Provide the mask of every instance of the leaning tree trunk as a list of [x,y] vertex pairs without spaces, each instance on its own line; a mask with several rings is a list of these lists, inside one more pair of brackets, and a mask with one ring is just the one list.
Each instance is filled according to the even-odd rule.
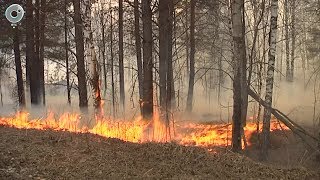
[[[271,17],[270,22],[269,43],[269,49],[268,58],[269,56],[268,64],[266,82],[266,92],[265,101],[268,107],[272,107],[272,96],[273,92],[274,76],[275,62],[276,48],[277,32],[277,28],[278,6],[278,0],[272,0],[271,5]],[[262,139],[261,159],[266,161],[268,154],[268,150],[270,142],[270,126],[271,112],[269,108],[265,108],[264,111],[263,121],[262,138]]]
[[123,0],[119,0],[119,74],[120,92],[120,101],[123,113],[124,111],[125,113],[125,98],[124,81],[124,61],[123,63],[124,57],[123,40]]
[[142,111],[142,115],[143,119],[147,121],[151,121],[153,117],[153,58],[152,53],[153,47],[152,26],[152,19],[151,0],[143,0],[142,3],[142,8],[143,30],[143,94]]
[[79,101],[79,107],[85,111],[88,107],[87,90],[86,81],[86,76],[84,58],[84,45],[83,28],[83,24],[81,16],[80,0],[73,0],[74,12],[75,35],[76,48],[77,68],[78,85]]
[[25,95],[23,81],[22,71],[21,62],[19,42],[19,31],[18,27],[15,27],[14,30],[14,39],[13,37],[14,45],[14,46],[15,64],[17,81],[18,96],[19,106],[20,108],[24,108],[26,104],[25,99]]
[[232,150],[237,152],[241,150],[242,146],[241,145],[241,135],[242,129],[246,119],[247,97],[247,93],[246,86],[247,88],[246,75],[246,53],[244,27],[245,29],[244,18],[244,0],[233,0],[231,3],[231,10],[232,18],[231,16],[232,26],[233,48],[233,68],[234,72],[233,87],[233,114],[232,121],[233,119],[232,134]]
[[195,10],[196,0],[191,0],[191,11],[190,30],[190,64],[189,81],[188,92],[186,110],[188,112],[192,112],[193,104],[194,87],[195,75]]
[[134,0],[134,28],[135,40],[136,54],[137,62],[138,78],[139,96],[139,100],[140,110],[142,114],[142,111],[141,102],[143,98],[143,72],[141,50],[141,46],[140,27],[140,19],[139,4],[139,0]]

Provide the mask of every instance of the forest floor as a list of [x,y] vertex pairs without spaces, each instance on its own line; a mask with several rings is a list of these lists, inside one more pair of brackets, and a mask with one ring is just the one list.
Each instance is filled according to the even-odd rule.
[[[34,130],[24,130],[0,126],[0,179],[142,179],[162,179],[166,178],[175,179],[320,179],[320,171],[316,169],[312,169],[301,166],[291,167],[282,167],[273,165],[273,161],[267,164],[262,164],[247,157],[224,150],[222,150],[217,153],[209,152],[202,148],[182,146],[170,143],[166,144],[148,143],[140,144],[130,143],[115,139],[109,139],[90,134],[78,134],[66,132],[57,132],[48,130],[44,131]],[[250,149],[247,153],[255,160],[255,151]]]

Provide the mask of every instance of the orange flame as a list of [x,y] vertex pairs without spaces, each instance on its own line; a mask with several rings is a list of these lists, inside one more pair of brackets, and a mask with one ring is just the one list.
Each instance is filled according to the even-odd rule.
[[[157,112],[152,122],[146,124],[140,117],[133,121],[119,121],[102,118],[96,119],[95,123],[92,127],[83,125],[80,125],[81,115],[74,113],[65,113],[58,117],[55,117],[54,113],[49,113],[46,118],[40,119],[29,120],[29,113],[25,112],[18,112],[15,116],[6,118],[0,118],[0,125],[3,125],[17,128],[45,130],[50,129],[58,131],[66,131],[78,133],[91,133],[110,138],[117,138],[126,141],[138,143],[153,141],[154,142],[165,142],[174,141],[182,145],[189,145],[206,147],[217,146],[229,146],[231,142],[231,132],[232,128],[231,124],[212,124],[190,123],[184,123],[176,124],[176,127],[169,125],[174,134],[168,134],[168,127],[160,120],[158,112]],[[247,123],[247,125],[244,129],[244,133],[248,143],[248,145],[252,145],[248,141],[256,130],[256,123]],[[286,126],[276,121],[271,121],[271,131],[282,129],[285,130],[289,130]]]

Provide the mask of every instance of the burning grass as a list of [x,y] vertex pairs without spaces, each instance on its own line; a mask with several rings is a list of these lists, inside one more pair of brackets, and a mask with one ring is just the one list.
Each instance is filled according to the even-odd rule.
[[[44,130],[49,129],[59,131],[66,131],[80,133],[89,133],[98,135],[109,138],[115,138],[126,141],[135,143],[152,142],[175,142],[182,145],[186,145],[206,147],[219,146],[230,146],[231,132],[232,127],[231,124],[206,124],[185,122],[176,124],[172,124],[168,127],[159,119],[157,114],[152,122],[146,123],[139,118],[133,121],[117,121],[104,118],[95,118],[94,122],[89,125],[81,122],[81,116],[78,114],[65,113],[60,116],[56,117],[53,113],[49,113],[47,117],[39,119],[35,119],[31,120],[28,118],[29,114],[25,112],[18,112],[15,116],[4,118],[0,118],[0,125],[18,128]],[[251,145],[250,140],[252,136],[257,130],[256,123],[248,123],[244,130],[246,141],[249,146]],[[288,130],[288,128],[276,121],[272,121],[271,126],[271,131],[278,130]]]
[[1,179],[103,179],[144,178],[161,179],[165,178],[184,179],[257,179],[316,179],[320,177],[313,172],[302,168],[286,169],[276,168],[256,163],[249,159],[240,155],[229,152],[211,153],[202,148],[181,146],[176,144],[168,143],[136,143],[126,142],[116,139],[110,139],[88,133],[73,133],[60,131],[27,129],[17,129],[4,126],[0,126],[0,175]]

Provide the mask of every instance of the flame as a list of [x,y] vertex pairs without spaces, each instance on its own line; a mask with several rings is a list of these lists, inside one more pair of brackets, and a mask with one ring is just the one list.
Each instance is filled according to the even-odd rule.
[[[91,133],[110,138],[117,138],[126,141],[137,143],[150,142],[165,142],[174,141],[182,145],[188,145],[205,147],[220,146],[229,146],[231,143],[231,136],[232,124],[212,124],[190,123],[179,123],[174,126],[170,123],[170,127],[166,127],[165,123],[159,118],[159,113],[155,110],[155,116],[152,121],[147,123],[139,117],[133,121],[110,120],[110,119],[96,117],[94,125],[81,125],[81,116],[76,113],[65,113],[57,117],[52,112],[48,114],[46,118],[44,118],[29,120],[29,112],[19,112],[15,114],[15,116],[6,118],[4,117],[0,118],[0,125],[26,129],[35,129],[42,130],[51,129],[57,131],[65,131],[79,133]],[[244,127],[244,132],[247,142],[247,146],[252,144],[248,141],[257,130],[257,123],[247,123],[246,127]],[[289,130],[289,128],[277,121],[273,120],[271,123],[271,131],[278,130]]]

